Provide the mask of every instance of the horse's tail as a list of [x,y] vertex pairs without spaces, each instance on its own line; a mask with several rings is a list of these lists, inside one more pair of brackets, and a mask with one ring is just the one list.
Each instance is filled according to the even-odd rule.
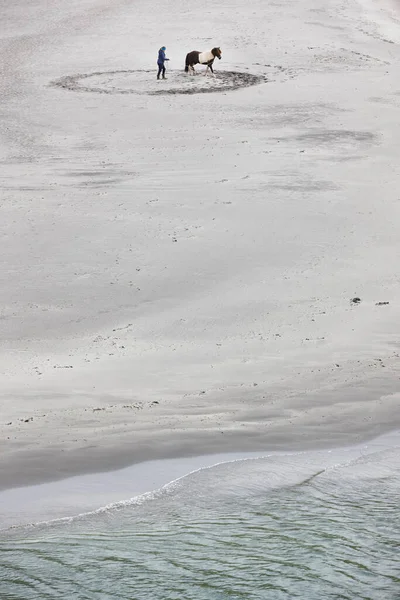
[[186,63],[185,68],[185,72],[188,72],[189,71],[189,67]]
[[189,54],[187,54],[185,62],[185,72],[188,72],[189,70]]

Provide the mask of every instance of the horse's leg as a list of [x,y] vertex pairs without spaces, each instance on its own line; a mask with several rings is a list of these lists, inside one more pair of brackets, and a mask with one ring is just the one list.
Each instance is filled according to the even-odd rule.
[[204,76],[207,76],[208,71],[209,67],[208,63],[206,69]]
[[212,77],[215,77],[215,75],[212,64],[209,65],[212,75],[214,76]]

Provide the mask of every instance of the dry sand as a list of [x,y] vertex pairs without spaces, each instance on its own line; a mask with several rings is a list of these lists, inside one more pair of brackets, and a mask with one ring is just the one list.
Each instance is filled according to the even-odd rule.
[[[1,307],[0,485],[2,489],[119,467],[146,459],[224,452],[333,446],[370,438],[399,425],[399,358],[400,320],[399,257],[400,21],[393,2],[327,0],[319,9],[313,1],[202,2],[194,7],[184,1],[106,0],[4,0],[1,6],[0,59]],[[187,50],[207,50],[217,44],[223,52],[215,80],[190,80],[181,73]],[[165,43],[170,61],[167,82],[154,82],[157,50]],[[258,78],[256,86],[233,88],[251,82],[251,74]]]

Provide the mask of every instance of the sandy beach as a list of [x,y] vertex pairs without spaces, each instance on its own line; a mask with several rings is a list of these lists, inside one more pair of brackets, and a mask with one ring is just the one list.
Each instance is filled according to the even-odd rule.
[[[0,344],[0,490],[126,467],[140,461],[232,452],[314,449],[359,443],[400,427],[399,387],[400,294],[398,270],[400,209],[399,114],[400,14],[394,2],[328,0],[319,8],[310,0],[294,2],[204,2],[193,7],[179,0],[167,4],[140,0],[53,0],[6,0],[1,6],[0,57],[0,205],[1,267]],[[215,64],[216,81],[198,76],[192,82],[183,72],[185,54],[192,49],[207,50],[215,45],[222,47],[222,60]],[[157,51],[164,44],[170,59],[166,81],[155,81]]]

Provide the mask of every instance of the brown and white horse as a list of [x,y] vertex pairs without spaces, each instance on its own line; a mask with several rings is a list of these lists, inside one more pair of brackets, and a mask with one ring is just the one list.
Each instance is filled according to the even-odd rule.
[[208,66],[205,72],[206,76],[209,68],[214,76],[213,65],[215,58],[221,59],[222,53],[220,47],[215,47],[210,51],[206,52],[192,51],[187,54],[185,64],[185,72],[195,74],[194,65],[199,64],[203,64]]

